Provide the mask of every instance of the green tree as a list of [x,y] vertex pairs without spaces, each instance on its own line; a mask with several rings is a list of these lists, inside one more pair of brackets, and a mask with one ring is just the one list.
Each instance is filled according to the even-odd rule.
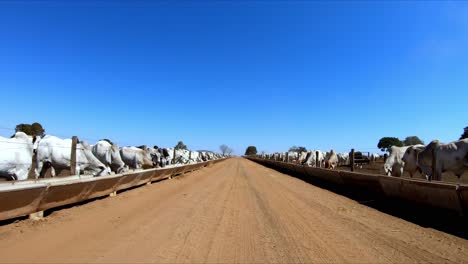
[[296,152],[298,153],[303,152],[307,152],[307,149],[305,147],[301,146],[292,146],[289,150],[289,152]]
[[187,150],[187,146],[181,141],[179,141],[175,147],[175,149],[183,149]]
[[257,154],[257,150],[255,146],[248,146],[245,152],[245,155],[255,155]]
[[424,144],[424,142],[416,136],[408,136],[408,138],[407,136],[403,142],[405,146],[415,145],[420,144]]
[[468,126],[464,128],[464,133],[461,135],[460,140],[463,139],[468,138]]
[[384,137],[380,139],[377,146],[381,151],[385,151],[390,152],[390,148],[393,146],[403,147],[403,142],[401,142],[398,138],[394,137]]
[[18,124],[15,128],[15,132],[23,132],[27,134],[28,135],[34,136],[34,135],[43,137],[45,135],[45,131],[41,124],[36,122],[35,122],[31,124]]

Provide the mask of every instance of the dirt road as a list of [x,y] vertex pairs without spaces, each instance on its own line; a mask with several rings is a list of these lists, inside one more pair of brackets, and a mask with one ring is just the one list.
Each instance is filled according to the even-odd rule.
[[311,185],[244,159],[233,158],[210,167],[170,180],[124,192],[115,197],[102,199],[82,205],[56,211],[42,221],[27,220],[0,226],[0,262],[61,262],[86,263],[90,262],[113,263],[141,262],[172,263],[199,263],[203,262],[220,263],[246,262],[251,263],[405,263],[423,262],[442,263],[450,262],[459,263],[468,262],[468,241],[431,229],[427,229],[369,208],[349,199]]

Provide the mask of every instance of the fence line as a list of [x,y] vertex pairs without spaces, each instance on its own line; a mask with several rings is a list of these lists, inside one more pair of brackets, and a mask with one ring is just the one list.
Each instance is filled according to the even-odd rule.
[[434,181],[428,181],[420,179],[413,179],[358,172],[351,172],[339,170],[332,170],[285,162],[259,158],[255,156],[247,156],[248,159],[271,168],[307,178],[313,178],[320,181],[324,181],[336,185],[343,186],[351,190],[360,192],[363,191],[367,194],[372,194],[378,197],[382,196],[387,198],[403,200],[418,204],[445,209],[457,212],[463,216],[468,210],[468,185]]
[[144,170],[120,174],[95,177],[88,175],[78,176],[76,175],[59,179],[47,179],[0,183],[0,220],[10,219],[27,215],[34,218],[38,215],[42,215],[42,211],[99,197],[108,196],[115,196],[117,191],[123,190],[157,181],[162,179],[171,178],[176,175],[190,172],[222,161],[226,159],[219,159],[193,164],[164,168]]

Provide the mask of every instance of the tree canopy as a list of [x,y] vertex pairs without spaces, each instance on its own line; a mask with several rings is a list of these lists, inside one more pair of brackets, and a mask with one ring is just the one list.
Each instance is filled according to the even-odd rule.
[[461,135],[460,140],[463,139],[468,138],[468,126],[464,128],[464,133]]
[[187,146],[181,141],[179,141],[175,147],[175,149],[183,149],[187,150]]
[[41,124],[39,123],[35,122],[31,124],[18,124],[15,128],[15,132],[23,132],[31,136],[39,136],[43,137],[45,135],[45,131]]
[[385,151],[390,152],[390,148],[393,146],[403,147],[403,142],[401,142],[398,138],[394,137],[384,137],[380,139],[377,146],[381,151]]
[[424,144],[424,142],[416,136],[408,136],[408,138],[407,136],[403,142],[405,146],[407,146],[419,144]]
[[248,146],[245,152],[245,155],[256,155],[257,153],[257,148],[254,146]]
[[301,146],[292,146],[289,150],[289,152],[299,152],[297,153],[303,152],[307,152],[307,149],[305,147]]

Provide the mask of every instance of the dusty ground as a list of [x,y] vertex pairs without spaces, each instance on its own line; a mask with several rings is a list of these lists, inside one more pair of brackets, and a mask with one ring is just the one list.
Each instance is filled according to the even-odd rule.
[[468,262],[468,241],[431,229],[425,228],[385,214],[338,195],[246,160],[238,158],[233,158],[210,167],[173,179],[121,193],[116,197],[103,199],[67,209],[52,212],[45,220],[37,222],[27,220],[0,226],[0,262],[61,262],[85,263],[90,262],[113,263],[132,262],[199,263],[203,262],[220,263],[246,262],[251,263],[410,263],[421,262],[444,263],[448,262],[459,263]]

